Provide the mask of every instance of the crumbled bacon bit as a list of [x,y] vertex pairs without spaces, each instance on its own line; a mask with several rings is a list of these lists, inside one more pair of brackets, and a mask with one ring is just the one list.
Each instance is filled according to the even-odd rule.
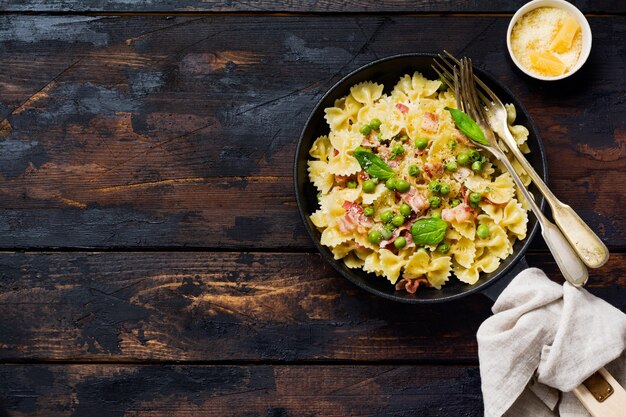
[[436,114],[429,112],[425,112],[422,120],[421,127],[425,131],[433,133],[437,132],[439,128],[439,118]]
[[363,181],[365,181],[369,179],[370,177],[368,173],[366,171],[362,170],[359,174],[359,178]]
[[397,103],[396,106],[402,113],[407,113],[409,109],[407,106],[401,103]]
[[429,208],[430,206],[426,197],[419,193],[415,188],[411,187],[409,191],[401,195],[401,199],[407,203],[412,209],[416,213],[420,213],[425,210]]
[[365,233],[373,224],[372,220],[363,214],[363,208],[358,204],[349,201],[345,201],[342,206],[346,211],[343,216],[340,217],[337,222],[340,230],[343,234],[347,234],[355,230],[361,233]]
[[443,209],[441,215],[442,219],[449,222],[454,221],[461,223],[462,222],[472,221],[474,217],[475,211],[465,203],[462,203],[455,207],[451,208]]
[[415,279],[411,280],[410,280],[406,283],[405,288],[408,293],[414,294],[417,290],[421,282],[421,280]]
[[337,156],[339,153],[339,152],[337,149],[333,149],[333,156]]
[[437,162],[433,163],[428,163],[424,164],[423,168],[425,173],[431,178],[435,176],[439,176],[443,174],[443,167],[441,163],[440,162]]

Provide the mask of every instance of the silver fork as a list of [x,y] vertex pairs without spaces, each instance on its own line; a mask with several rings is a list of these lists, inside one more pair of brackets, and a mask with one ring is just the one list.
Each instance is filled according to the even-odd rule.
[[487,124],[484,108],[478,99],[475,86],[471,60],[465,58],[460,61],[460,73],[454,68],[454,88],[457,101],[457,107],[462,110],[478,124],[483,131],[488,142],[488,146],[472,141],[478,146],[488,151],[503,163],[527,201],[536,217],[542,229],[542,235],[558,266],[567,281],[576,286],[582,286],[587,280],[589,274],[585,265],[556,225],[548,220],[537,205],[510,162],[498,144],[493,131]]
[[[570,243],[586,265],[591,268],[599,268],[607,262],[609,257],[609,251],[601,240],[577,214],[570,206],[563,203],[554,195],[530,164],[519,149],[516,141],[509,129],[507,118],[507,111],[504,105],[494,92],[474,74],[474,81],[479,86],[476,90],[478,97],[484,105],[486,121],[491,128],[504,142],[538,189],[544,196],[550,206],[554,220]],[[452,71],[454,66],[460,64],[459,60],[447,51],[444,51],[452,64],[444,57],[439,55],[440,60]],[[435,61],[442,71],[446,71],[439,61]]]

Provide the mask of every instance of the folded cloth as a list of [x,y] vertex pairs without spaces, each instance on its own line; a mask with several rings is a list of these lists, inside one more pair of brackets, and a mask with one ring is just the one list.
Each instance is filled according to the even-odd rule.
[[492,308],[494,315],[486,320],[479,329],[477,335],[485,417],[547,417],[551,416],[572,417],[585,417],[589,415],[571,391],[604,365],[622,385],[626,386],[626,315],[606,302],[566,282],[562,286],[553,282],[539,269],[531,268],[520,273],[501,294]]

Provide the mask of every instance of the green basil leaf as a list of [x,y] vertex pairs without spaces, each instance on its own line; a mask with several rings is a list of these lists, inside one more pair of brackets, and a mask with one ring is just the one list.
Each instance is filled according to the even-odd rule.
[[472,140],[482,145],[488,146],[489,144],[485,137],[484,133],[478,124],[462,111],[454,108],[445,107],[445,110],[449,111],[457,127],[467,136]]
[[448,224],[443,219],[430,217],[431,218],[424,218],[416,221],[411,228],[411,234],[416,245],[434,245],[439,243],[444,239]]
[[354,152],[354,155],[361,166],[370,176],[384,180],[394,177],[394,171],[378,156],[369,150],[361,147],[357,147]]

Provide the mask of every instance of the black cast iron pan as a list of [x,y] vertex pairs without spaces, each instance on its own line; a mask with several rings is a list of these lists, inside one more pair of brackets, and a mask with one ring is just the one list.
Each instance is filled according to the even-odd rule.
[[[348,269],[341,260],[335,260],[329,248],[320,244],[320,233],[308,218],[318,207],[315,188],[309,180],[307,170],[308,151],[316,138],[329,133],[329,128],[324,118],[324,108],[334,106],[335,100],[347,95],[351,86],[364,81],[373,81],[385,85],[385,93],[389,93],[401,76],[418,71],[431,79],[438,78],[431,67],[435,55],[415,53],[392,56],[375,61],[362,67],[343,78],[327,92],[314,109],[302,132],[295,156],[294,177],[296,196],[299,210],[307,230],[325,260],[333,266],[338,272],[358,286],[376,295],[396,301],[408,303],[429,303],[449,301],[480,291],[494,300],[517,273],[527,267],[524,255],[536,233],[539,226],[534,216],[529,214],[527,239],[515,242],[512,255],[503,261],[497,270],[489,274],[483,274],[475,285],[464,284],[453,277],[439,290],[428,288],[419,288],[415,294],[397,291],[384,277],[378,277],[359,269]],[[487,73],[476,68],[475,72],[498,96],[504,103],[513,103],[517,110],[516,124],[522,124],[531,131],[527,142],[532,152],[526,156],[531,164],[547,183],[547,163],[544,149],[536,127],[525,108],[508,89]],[[543,196],[532,186],[530,190],[542,209],[545,203]]]

